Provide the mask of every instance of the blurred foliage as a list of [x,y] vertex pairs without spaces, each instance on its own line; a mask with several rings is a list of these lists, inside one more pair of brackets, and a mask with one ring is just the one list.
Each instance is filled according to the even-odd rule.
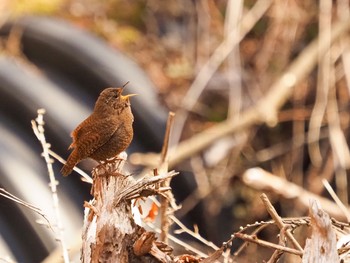
[[107,10],[106,15],[107,17],[116,21],[121,24],[124,24],[141,29],[145,29],[144,22],[144,14],[146,11],[146,1],[138,1],[118,0],[110,0],[106,2],[106,6]]
[[13,1],[8,1],[10,5],[11,12],[13,16],[19,16],[31,14],[50,15],[57,13],[67,1],[68,0],[11,0]]

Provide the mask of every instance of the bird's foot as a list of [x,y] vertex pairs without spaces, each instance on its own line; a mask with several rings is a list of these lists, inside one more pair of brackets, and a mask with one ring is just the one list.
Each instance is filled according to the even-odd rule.
[[102,161],[98,161],[99,164],[94,168],[97,170],[103,170],[105,174],[115,170],[117,168],[122,164],[125,159],[120,157],[119,155]]
[[119,162],[124,160],[126,159],[121,158],[118,154],[118,156],[113,157],[103,161],[104,164],[113,164],[119,161]]

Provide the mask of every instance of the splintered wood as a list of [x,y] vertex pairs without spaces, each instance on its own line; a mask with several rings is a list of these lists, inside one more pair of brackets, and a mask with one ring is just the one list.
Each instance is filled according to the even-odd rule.
[[337,250],[337,244],[336,235],[332,227],[332,223],[329,215],[322,210],[319,204],[315,199],[310,202],[310,207],[311,229],[312,233],[310,238],[306,240],[306,244],[304,250],[304,254],[302,259],[302,263],[336,263],[340,262]]
[[130,177],[121,174],[125,161],[124,159],[119,159],[112,163],[101,166],[93,170],[93,175],[94,179],[91,194],[95,198],[85,205],[85,217],[83,231],[83,244],[81,256],[82,262],[127,262],[128,256],[127,246],[132,246],[133,240],[131,239],[139,229],[134,222],[131,210],[130,201],[116,201],[116,196],[126,185],[131,184],[134,180]]
[[172,177],[178,173],[172,172],[162,175],[142,178],[137,181],[123,172],[123,167],[126,160],[126,154],[122,153],[116,158],[95,168],[92,173],[93,175],[93,185],[91,191],[94,200],[85,203],[85,210],[84,223],[82,235],[83,243],[81,253],[81,261],[85,263],[106,262],[118,262],[122,263],[133,262],[166,262],[171,259],[166,252],[162,253],[161,246],[156,240],[155,234],[151,232],[147,232],[144,228],[136,224],[131,209],[131,200],[136,198],[159,194],[160,192],[169,190],[169,188],[165,189],[159,189],[158,184],[162,181]]

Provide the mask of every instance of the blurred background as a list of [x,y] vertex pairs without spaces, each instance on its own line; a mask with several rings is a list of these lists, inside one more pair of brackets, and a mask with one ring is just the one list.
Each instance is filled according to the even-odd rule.
[[[189,227],[198,225],[199,233],[208,240],[220,245],[242,226],[261,220],[270,219],[259,197],[262,192],[266,192],[281,217],[302,217],[308,214],[308,198],[311,194],[322,200],[332,200],[321,179],[328,180],[342,203],[348,208],[348,171],[350,166],[349,139],[349,119],[350,41],[346,26],[349,22],[349,2],[345,0],[334,1],[292,0],[285,1],[261,0],[182,0],[174,1],[140,0],[1,0],[0,5],[0,187],[38,207],[50,218],[54,217],[46,165],[41,155],[42,149],[31,129],[31,120],[36,118],[38,108],[45,108],[45,135],[53,150],[64,158],[68,157],[71,131],[91,113],[95,101],[100,91],[109,86],[121,86],[128,82],[127,92],[140,94],[131,100],[135,117],[135,138],[129,150],[129,169],[136,174],[145,167],[154,168],[157,163],[148,153],[160,153],[168,112],[175,111],[176,117],[171,142],[174,148],[169,166],[181,172],[171,183],[177,202],[183,206],[175,215]],[[36,222],[41,216],[6,199],[0,198],[0,261],[9,262],[60,262],[59,247],[51,230]],[[54,162],[65,236],[73,261],[78,263],[84,200],[90,200],[90,185],[81,181],[77,173],[65,178],[60,175],[61,163]],[[273,251],[252,244],[233,259],[242,262],[254,262],[269,258]],[[346,220],[346,216],[330,201],[328,213],[340,220]],[[276,229],[261,232],[261,237],[277,243]],[[89,173],[95,163],[85,160],[78,166]],[[209,249],[184,235],[183,239],[209,253]],[[297,262],[295,257],[284,256],[281,262]],[[232,250],[236,251],[242,242],[234,240]],[[332,34],[339,31],[337,40]]]

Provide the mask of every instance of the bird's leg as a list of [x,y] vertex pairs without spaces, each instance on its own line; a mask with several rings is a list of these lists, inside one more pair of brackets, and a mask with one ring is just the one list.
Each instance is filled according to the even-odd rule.
[[120,155],[118,155],[116,156],[102,161],[98,161],[97,160],[98,164],[95,168],[96,169],[102,169],[107,173],[109,169],[108,170],[108,166],[110,166],[114,164],[118,161],[122,161],[125,159],[118,156]]
[[112,164],[118,161],[123,161],[124,159],[120,157],[118,156],[120,155],[117,155],[113,157],[104,161],[106,164]]
[[98,169],[103,169],[106,174],[108,171],[108,169],[106,165],[107,163],[104,161],[98,161],[97,160],[98,164],[94,169],[100,170]]

